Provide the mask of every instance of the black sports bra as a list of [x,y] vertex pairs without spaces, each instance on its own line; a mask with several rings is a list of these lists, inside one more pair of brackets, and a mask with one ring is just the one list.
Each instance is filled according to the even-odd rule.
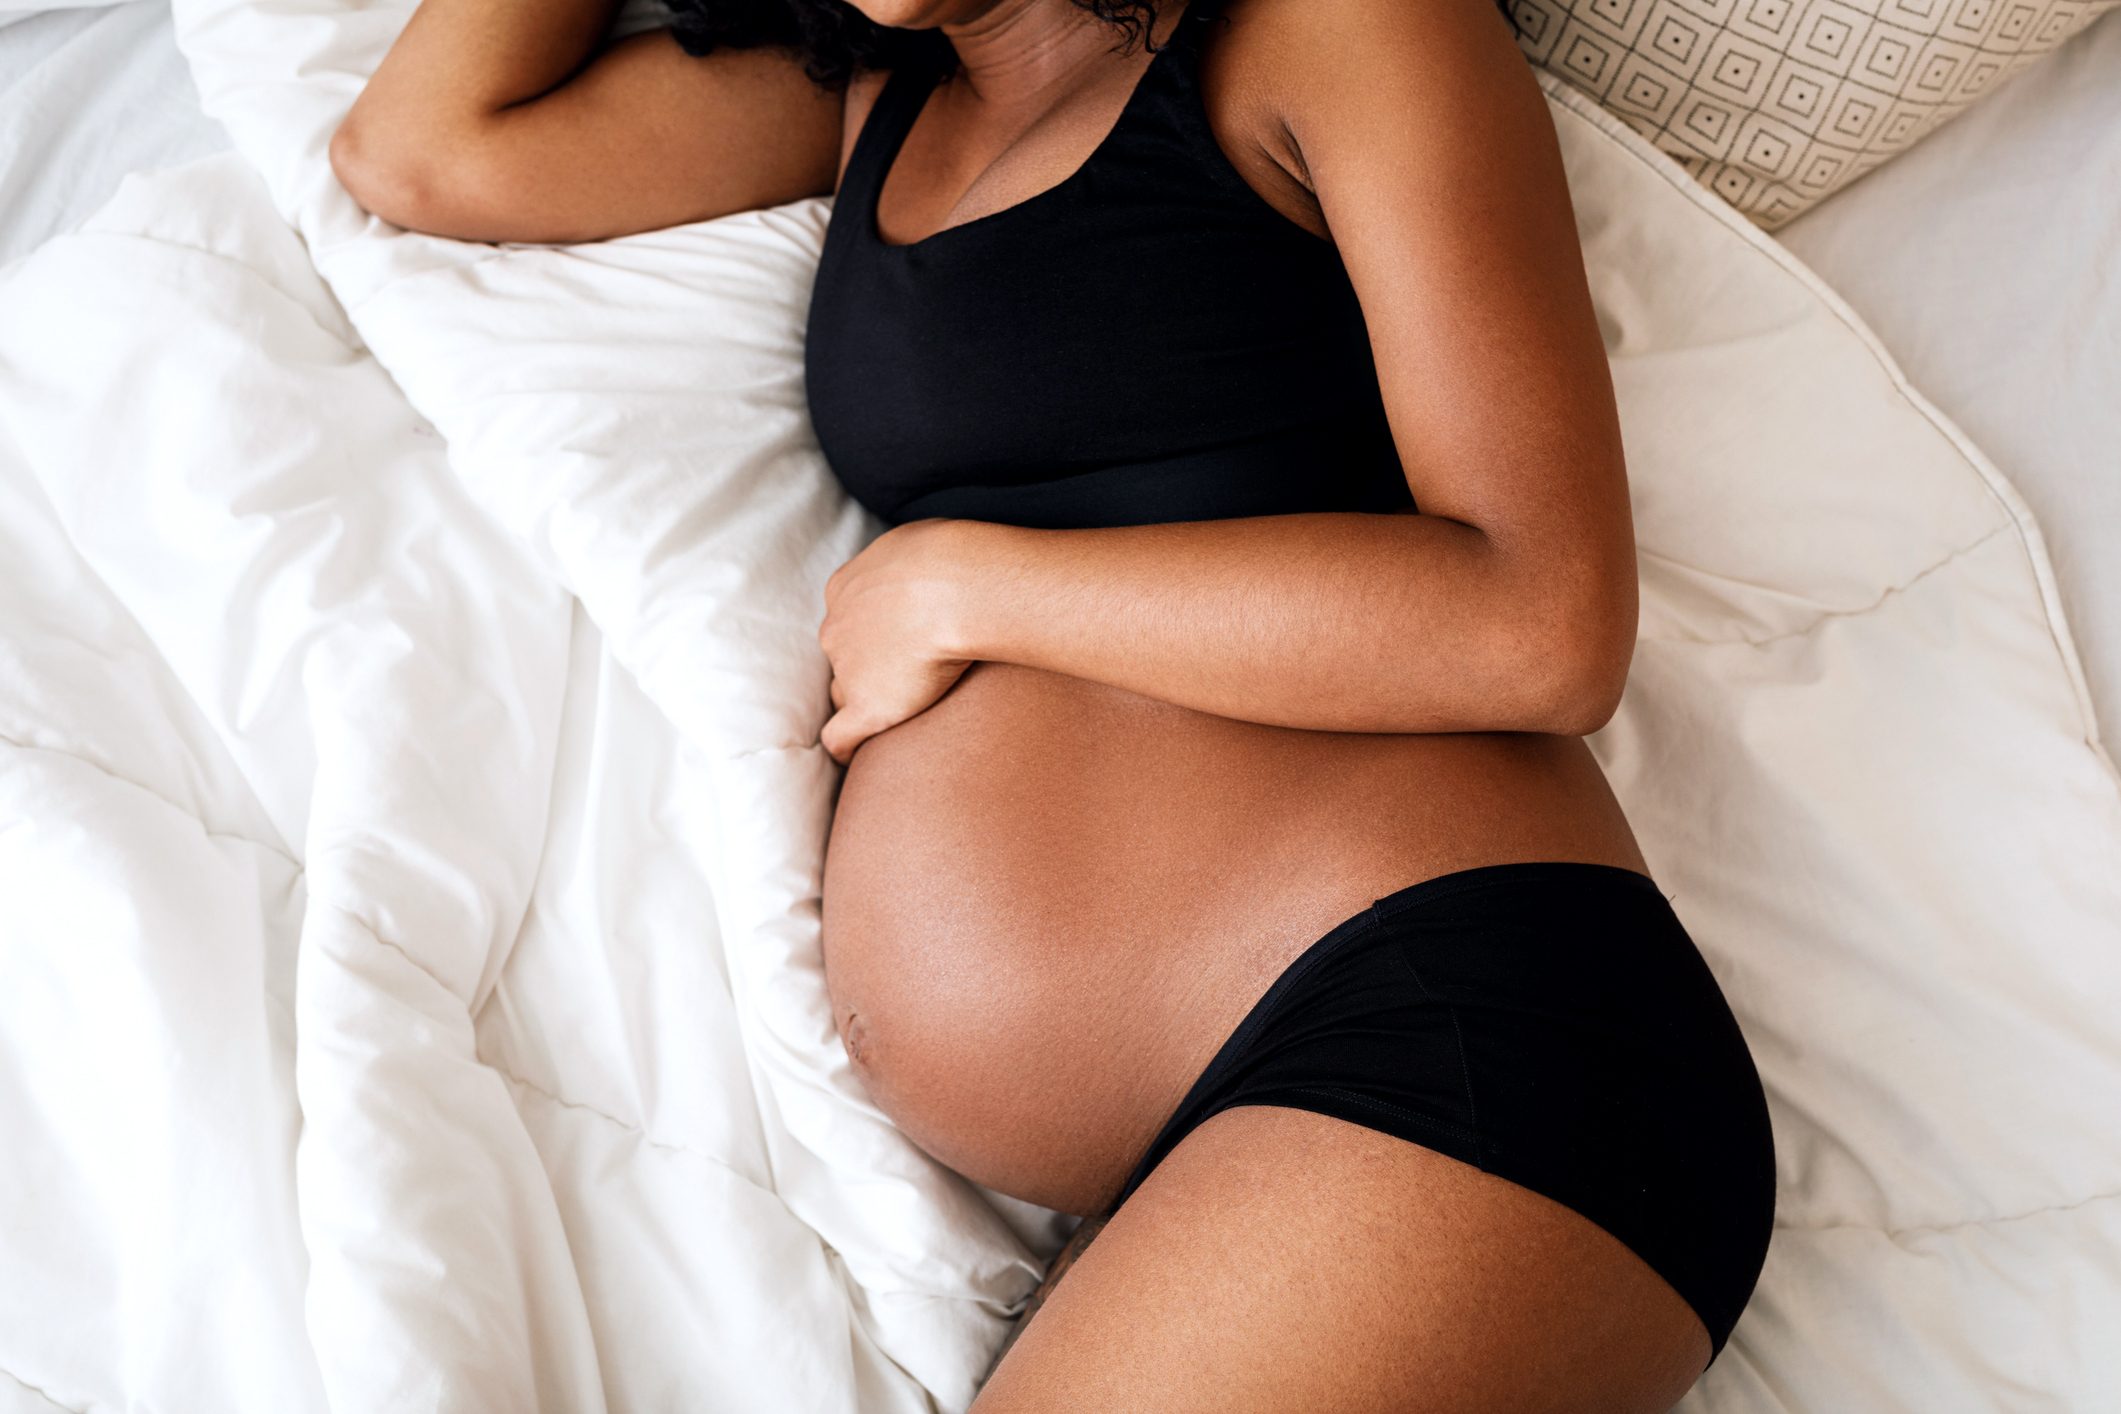
[[1327,510],[1396,511],[1414,505],[1387,425],[1362,312],[1336,249],[1271,207],[1232,166],[1211,131],[1197,84],[1198,54],[1214,0],[1192,0],[1104,140],[1075,174],[1028,200],[905,245],[886,244],[875,225],[878,194],[897,151],[940,76],[933,66],[893,71],[859,133],[836,198],[808,312],[806,389],[815,429],[834,473],[860,502],[890,523],[943,515],[1060,529]]

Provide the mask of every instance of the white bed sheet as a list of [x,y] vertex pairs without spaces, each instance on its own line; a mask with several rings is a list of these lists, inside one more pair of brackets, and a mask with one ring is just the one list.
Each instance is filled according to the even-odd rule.
[[2121,13],[2116,11],[1932,138],[1783,229],[1780,239],[1849,302],[1886,344],[1913,382],[2008,472],[2041,523],[2107,741],[2121,740]]
[[132,0],[100,8],[55,6],[34,11],[0,8],[0,264],[19,257],[58,233],[73,230],[109,198],[125,175],[172,165],[229,148],[227,133],[200,108],[196,87],[174,41],[171,12],[165,0]]

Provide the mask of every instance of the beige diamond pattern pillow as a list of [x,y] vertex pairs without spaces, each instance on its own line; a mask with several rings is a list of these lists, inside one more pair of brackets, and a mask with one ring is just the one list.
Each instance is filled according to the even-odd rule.
[[1633,127],[1769,231],[1904,149],[2097,18],[2121,0],[1511,0],[1521,47],[1533,63],[1583,90]]

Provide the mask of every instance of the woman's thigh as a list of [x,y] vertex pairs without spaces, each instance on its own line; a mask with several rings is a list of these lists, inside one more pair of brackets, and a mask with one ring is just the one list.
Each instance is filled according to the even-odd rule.
[[984,1387],[972,1414],[1086,1411],[1224,1414],[1231,1411],[1440,1414],[1669,1410],[1709,1361],[1710,1336],[1678,1292],[1616,1238],[1559,1202],[1414,1143],[1326,1115],[1279,1106],[1245,1105],[1220,1112],[1188,1133],[1118,1210],[1044,1301]]

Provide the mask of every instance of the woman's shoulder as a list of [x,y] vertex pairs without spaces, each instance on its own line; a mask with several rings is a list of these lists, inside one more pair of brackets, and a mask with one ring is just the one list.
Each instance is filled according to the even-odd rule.
[[[1273,109],[1286,121],[1322,99],[1355,97],[1382,115],[1415,103],[1414,83],[1450,88],[1471,68],[1492,62],[1496,53],[1515,53],[1514,28],[1498,0],[1192,0],[1211,7],[1210,35],[1203,61],[1224,88]],[[1394,78],[1413,82],[1394,86]]]
[[1233,161],[1251,154],[1252,177],[1266,160],[1315,198],[1320,178],[1317,159],[1324,151],[1419,142],[1448,145],[1537,96],[1537,85],[1517,48],[1513,28],[1494,0],[1192,0],[1215,5],[1202,59],[1202,85],[1210,120]]

